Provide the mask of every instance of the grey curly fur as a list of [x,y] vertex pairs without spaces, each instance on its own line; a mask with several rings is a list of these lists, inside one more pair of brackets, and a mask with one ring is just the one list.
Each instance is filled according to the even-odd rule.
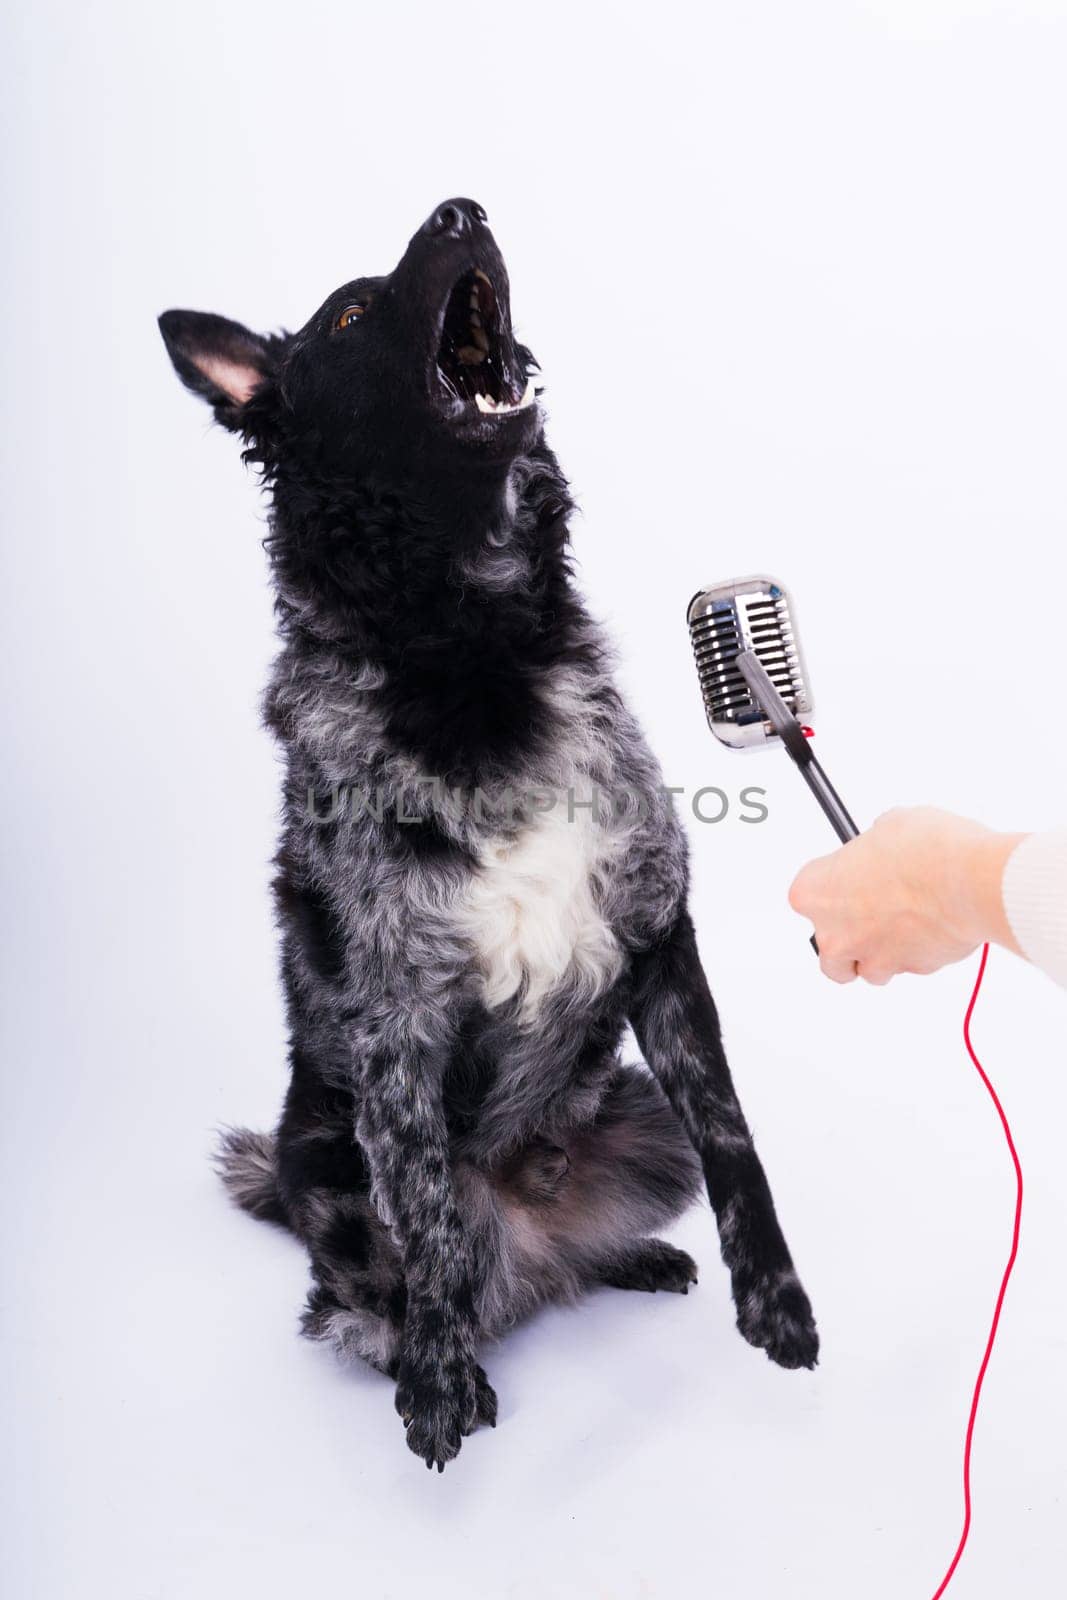
[[[533,358],[510,335],[506,272],[479,206],[454,200],[420,228],[392,277],[343,285],[298,334],[263,338],[217,315],[169,311],[160,324],[178,374],[246,444],[272,490],[270,552],[282,642],[263,707],[286,758],[276,890],[290,1037],[291,1086],[275,1137],[228,1130],[218,1157],[231,1196],[251,1214],[289,1226],[307,1246],[314,1278],[303,1329],[393,1375],[411,1449],[442,1468],[474,1425],[495,1420],[496,1398],[478,1361],[480,1343],[548,1299],[569,1299],[595,1284],[685,1290],[696,1275],[689,1256],[653,1237],[708,1186],[743,1334],[784,1366],[813,1366],[819,1341],[733,1086],[687,908],[687,847],[657,764],[614,682],[610,650],[575,589],[568,559],[569,494],[534,405],[516,403]],[[482,307],[471,329],[493,357],[482,366],[457,364],[447,329]],[[511,409],[483,417],[471,401],[489,383]],[[648,1065],[623,1066],[619,1051],[629,1022]]]

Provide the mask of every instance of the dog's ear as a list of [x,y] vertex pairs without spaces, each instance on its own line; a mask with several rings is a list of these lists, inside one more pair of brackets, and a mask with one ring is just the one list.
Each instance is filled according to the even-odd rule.
[[185,385],[212,405],[218,420],[231,429],[239,427],[239,412],[269,377],[272,369],[271,342],[252,332],[241,324],[214,314],[170,309],[158,318],[160,330],[175,369]]

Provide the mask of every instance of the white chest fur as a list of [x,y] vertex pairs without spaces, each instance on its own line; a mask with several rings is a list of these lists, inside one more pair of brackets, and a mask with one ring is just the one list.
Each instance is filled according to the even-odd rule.
[[615,847],[614,839],[589,810],[560,800],[550,809],[540,813],[512,840],[492,840],[482,851],[479,870],[472,877],[459,908],[460,924],[473,946],[482,976],[485,1004],[495,1009],[521,994],[520,1018],[532,1022],[546,996],[564,980],[592,994],[606,988],[618,974],[622,959],[617,940],[601,914],[597,902],[597,885]]

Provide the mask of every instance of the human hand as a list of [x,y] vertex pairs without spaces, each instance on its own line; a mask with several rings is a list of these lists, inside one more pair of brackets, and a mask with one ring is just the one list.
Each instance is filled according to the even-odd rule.
[[836,982],[847,983],[859,975],[872,984],[884,984],[901,972],[928,974],[967,956],[987,940],[1018,950],[1004,911],[1000,887],[1007,859],[1024,835],[998,833],[972,821],[932,808],[895,809],[880,817],[873,827],[831,854],[810,862],[796,877],[788,895],[792,908],[813,922],[823,972]]

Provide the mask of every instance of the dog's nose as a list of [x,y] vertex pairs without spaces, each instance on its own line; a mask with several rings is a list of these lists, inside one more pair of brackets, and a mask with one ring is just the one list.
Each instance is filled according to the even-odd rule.
[[424,223],[422,231],[432,236],[459,238],[470,232],[476,224],[484,224],[487,220],[486,212],[478,203],[470,199],[456,198],[444,202]]

